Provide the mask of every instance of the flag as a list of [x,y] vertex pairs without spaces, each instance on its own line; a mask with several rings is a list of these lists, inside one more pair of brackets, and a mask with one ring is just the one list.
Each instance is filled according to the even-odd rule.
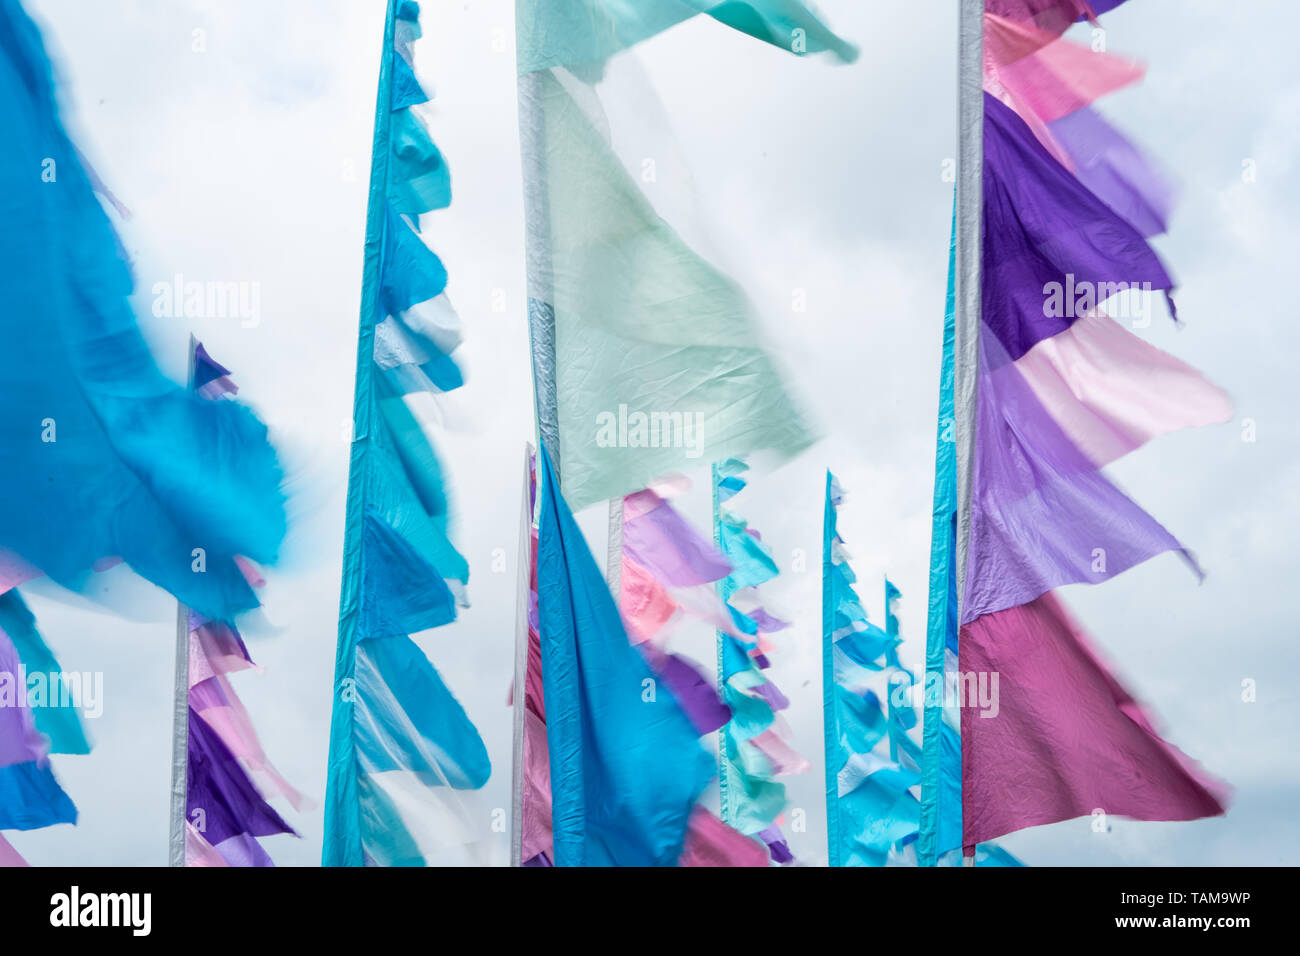
[[714,774],[713,760],[699,745],[689,717],[668,689],[658,686],[649,663],[630,642],[608,589],[558,486],[545,446],[541,450],[541,499],[537,568],[539,623],[553,815],[554,864],[558,866],[666,866],[678,863],[695,800]]
[[[1053,592],[1063,584],[1102,582],[1164,551],[1179,552],[1199,575],[1199,567],[1179,541],[1103,474],[1102,466],[1166,430],[1227,418],[1227,396],[1177,360],[1130,339],[1101,308],[1119,292],[1171,291],[1174,280],[1144,238],[1145,229],[1092,190],[1030,127],[1077,113],[1107,87],[1116,64],[1052,51],[1056,40],[975,14],[974,6],[962,14],[963,43],[981,28],[994,31],[981,102],[969,85],[963,86],[963,116],[982,116],[982,177],[973,183],[969,156],[959,178],[945,335],[933,530],[922,819],[917,855],[923,864],[1018,828],[1063,820],[1098,809],[1145,820],[1186,820],[1223,813],[1225,790],[1156,733],[1153,722],[1098,657]],[[1043,17],[1070,20],[1096,11],[1026,0],[988,11],[1059,34]],[[1036,101],[1010,95],[1011,106],[988,91],[1015,64],[1044,78]],[[973,196],[982,199],[981,259],[961,249]],[[1011,39],[1023,40],[1039,62],[1031,66],[1010,52]]]
[[166,378],[158,368],[128,302],[133,281],[114,227],[95,194],[97,180],[81,160],[58,115],[51,65],[37,29],[16,0],[0,3],[0,114],[7,132],[0,153],[4,229],[0,239],[0,271],[7,301],[0,322],[0,443],[6,450],[6,466],[0,478],[0,550],[66,588],[85,589],[93,569],[115,558],[205,615],[227,619],[258,604],[235,560],[239,554],[263,563],[275,560],[286,526],[281,470],[263,424],[245,406],[209,403]]
[[410,66],[411,45],[420,34],[417,5],[410,0],[389,0],[377,100],[365,250],[353,427],[325,815],[324,866],[414,866],[467,862],[480,838],[462,794],[483,787],[492,771],[486,748],[473,722],[411,634],[451,623],[466,600],[468,564],[451,542],[451,508],[439,460],[403,396],[415,391],[443,392],[458,387],[464,379],[451,354],[460,340],[458,324],[445,292],[447,271],[419,234],[419,213],[445,207],[451,200],[449,172],[414,107],[429,98]]

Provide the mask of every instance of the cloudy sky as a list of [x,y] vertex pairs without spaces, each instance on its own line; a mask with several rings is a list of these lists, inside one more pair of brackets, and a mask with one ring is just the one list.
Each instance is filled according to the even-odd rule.
[[[273,761],[318,807],[288,818],[303,835],[265,841],[279,864],[319,863],[367,174],[384,0],[27,0],[61,68],[71,124],[89,158],[134,216],[122,231],[136,266],[138,311],[161,364],[180,379],[191,330],[233,371],[242,395],[270,424],[292,474],[294,530],[265,595],[265,619],[245,629],[261,671],[234,677]],[[1182,190],[1170,235],[1157,241],[1179,283],[1180,331],[1160,317],[1139,334],[1199,367],[1232,393],[1239,413],[1232,424],[1164,437],[1112,467],[1111,474],[1197,554],[1210,576],[1200,587],[1176,557],[1162,556],[1102,586],[1064,592],[1129,687],[1156,712],[1166,736],[1236,788],[1227,818],[1184,824],[1073,821],[1014,834],[1003,843],[1031,864],[1286,864],[1300,855],[1300,762],[1291,730],[1300,678],[1293,599],[1300,512],[1300,427],[1295,416],[1294,223],[1300,216],[1300,77],[1293,60],[1300,13],[1290,1],[1133,0],[1105,18],[1107,48],[1147,62],[1147,80],[1102,102],[1104,112],[1163,162]],[[949,0],[820,0],[831,23],[863,49],[855,65],[794,58],[704,20],[683,24],[640,48],[694,179],[700,220],[761,311],[768,335],[824,439],[794,462],[757,476],[735,505],[771,545],[785,572],[767,588],[769,608],[795,623],[773,657],[775,678],[793,700],[788,718],[813,769],[790,783],[791,804],[809,823],[790,840],[801,860],[825,862],[818,582],[823,468],[834,469],[851,495],[840,515],[870,613],[880,621],[883,573],[902,587],[903,662],[919,670],[923,655],[934,429],[951,193],[943,162],[955,154],[955,5]],[[449,293],[465,322],[467,385],[433,410],[459,516],[457,543],[472,565],[471,606],[456,623],[419,639],[483,733],[495,766],[476,813],[508,806],[514,584],[522,446],[532,432],[524,293],[522,202],[514,77],[513,4],[507,0],[425,1],[416,67],[437,97],[425,116],[454,173],[454,205],[424,218],[426,234],[450,272]],[[7,836],[33,864],[162,864],[166,860],[174,606],[160,591],[139,587],[130,621],[37,586],[29,600],[65,668],[104,673],[105,699],[90,757],[55,757],[56,772],[81,811],[80,824]],[[258,320],[153,318],[149,288],[180,273],[188,280],[258,283]],[[681,507],[702,528],[709,521],[704,472]],[[713,660],[709,634],[685,632],[680,649],[704,662]],[[484,861],[505,861],[506,837],[484,829]],[[599,507],[581,516],[596,549],[604,548]],[[1255,700],[1243,701],[1243,681],[1255,681]]]

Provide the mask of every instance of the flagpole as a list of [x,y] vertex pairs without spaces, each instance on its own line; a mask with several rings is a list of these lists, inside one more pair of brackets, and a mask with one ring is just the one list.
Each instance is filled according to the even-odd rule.
[[[983,104],[983,23],[985,0],[961,0],[958,57],[958,110],[959,144],[956,191],[956,252],[953,390],[957,496],[956,568],[958,623],[959,635],[964,596],[971,525],[973,461],[977,415],[982,276]],[[963,865],[974,866],[974,847],[964,847]]]
[[[558,404],[555,367],[556,337],[549,238],[550,222],[545,160],[545,136],[539,103],[542,89],[542,75],[535,71],[518,76],[518,107],[526,232],[525,241],[528,321],[538,460],[536,467],[536,503],[531,516],[532,527],[538,525],[545,469],[540,458],[548,455],[556,482],[561,480],[561,447],[558,426]],[[514,699],[513,781],[518,781],[511,794],[512,818],[517,824],[512,837],[512,865],[522,865],[522,765],[524,749],[524,703],[521,685],[517,684]],[[523,640],[516,640],[515,674],[526,673],[528,644],[526,631]]]
[[609,500],[607,546],[606,579],[616,604],[620,603],[622,572],[624,498],[620,496]]
[[[727,723],[718,729],[718,749],[720,816],[722,822],[729,823],[731,816],[729,801],[729,770],[731,755],[728,739]],[[716,462],[710,466],[713,535],[715,548],[722,552],[719,486],[720,473]],[[716,635],[717,679],[720,699],[726,701],[725,635],[718,631]],[[716,582],[717,591],[724,605],[731,596],[729,575]]]
[[531,576],[531,532],[533,521],[533,512],[530,497],[533,451],[532,446],[526,444],[525,449],[517,576],[516,633],[512,709],[513,728],[512,747],[512,824],[510,854],[510,866],[522,866],[523,807],[522,802],[525,735],[527,671],[529,632],[529,596]]
[[[368,191],[362,289],[356,357],[353,412],[343,546],[338,633],[334,675],[329,754],[330,767],[355,766],[356,756],[354,739],[355,661],[362,588],[361,549],[367,497],[367,461],[375,419],[373,384],[374,328],[382,319],[381,292],[389,166],[393,60],[399,55],[394,48],[397,0],[388,0],[377,90],[370,179]],[[360,800],[356,772],[331,772],[326,784],[325,833],[322,848],[322,866],[360,866],[365,863],[360,826]]]
[[823,520],[822,579],[822,675],[825,789],[827,820],[828,867],[842,867],[838,809],[838,770],[836,760],[839,738],[834,670],[834,607],[831,589],[830,567],[832,562],[832,537],[831,533],[832,507],[831,499],[832,475],[828,468],[826,475]]
[[[174,676],[172,771],[171,778],[169,844],[169,867],[185,867],[185,829],[187,810],[188,770],[189,660],[189,610],[179,601],[177,607]],[[189,337],[187,364],[187,391],[192,393],[195,385],[195,355],[197,338],[191,333]]]
[[983,71],[983,26],[984,0],[961,0],[958,60],[958,106],[959,144],[956,192],[956,235],[954,395],[957,478],[957,560],[958,606],[962,606],[971,519],[971,498],[979,359],[978,337],[981,314]]

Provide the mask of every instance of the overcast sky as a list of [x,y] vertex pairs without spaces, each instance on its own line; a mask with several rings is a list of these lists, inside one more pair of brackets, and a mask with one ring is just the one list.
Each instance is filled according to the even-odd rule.
[[[163,366],[181,378],[191,330],[234,375],[243,397],[270,423],[292,474],[294,525],[282,565],[269,573],[264,625],[244,627],[261,671],[233,677],[278,769],[318,803],[312,814],[280,808],[303,835],[263,841],[280,865],[319,863],[368,164],[384,0],[27,0],[61,68],[74,136],[133,216],[123,233],[136,267],[138,314]],[[1234,423],[1161,438],[1110,468],[1111,474],[1198,555],[1210,575],[1202,586],[1169,554],[1100,586],[1063,592],[1132,691],[1151,707],[1167,737],[1236,789],[1227,818],[1175,825],[1114,820],[1105,834],[1081,820],[1020,832],[1002,842],[1030,864],[1283,864],[1300,856],[1300,760],[1292,731],[1300,676],[1293,602],[1300,495],[1294,360],[1300,354],[1292,280],[1300,209],[1300,77],[1293,54],[1300,14],[1291,1],[1134,0],[1105,17],[1107,49],[1146,61],[1147,80],[1102,102],[1103,111],[1163,162],[1182,188],[1170,235],[1157,241],[1179,284],[1180,331],[1159,315],[1143,337],[1196,365],[1231,392],[1239,410]],[[902,588],[903,661],[919,671],[923,658],[934,434],[951,192],[941,170],[955,151],[955,4],[948,0],[820,0],[832,25],[863,49],[855,65],[795,58],[700,18],[639,48],[695,177],[701,218],[761,311],[767,332],[824,439],[794,462],[755,478],[733,505],[770,543],[785,572],[765,590],[768,608],[796,625],[782,635],[772,674],[793,701],[787,717],[813,769],[790,783],[791,807],[806,811],[807,830],[790,834],[794,853],[809,864],[826,861],[821,743],[819,567],[823,469],[832,468],[850,493],[840,519],[872,618],[881,621],[884,572]],[[425,1],[416,68],[436,97],[425,116],[453,171],[454,204],[423,219],[427,237],[450,271],[449,293],[464,320],[467,385],[442,403],[438,442],[456,497],[458,546],[471,562],[471,609],[419,640],[484,734],[495,768],[478,808],[508,807],[514,590],[522,445],[533,434],[524,303],[523,238],[511,0]],[[164,864],[166,856],[175,604],[157,589],[141,588],[131,622],[40,587],[23,587],[65,670],[103,671],[106,697],[90,757],[54,757],[57,775],[80,809],[80,824],[5,836],[34,864]],[[179,273],[188,280],[258,282],[261,320],[153,318],[149,288]],[[698,527],[708,527],[707,474],[681,505]],[[679,650],[711,663],[711,634],[686,631]],[[602,509],[581,516],[595,548],[604,548]],[[506,860],[505,834],[485,836],[489,859]],[[794,290],[805,290],[807,311],[792,312]],[[1242,701],[1243,680],[1256,680],[1256,700]]]

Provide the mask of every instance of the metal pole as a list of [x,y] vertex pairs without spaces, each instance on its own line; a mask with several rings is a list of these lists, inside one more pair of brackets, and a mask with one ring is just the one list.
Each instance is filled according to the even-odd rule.
[[[185,867],[185,828],[187,817],[189,706],[189,609],[179,601],[177,606],[173,714],[173,737],[168,867]],[[187,390],[193,392],[195,383],[195,352],[198,342],[192,332],[189,337],[187,369]]]

